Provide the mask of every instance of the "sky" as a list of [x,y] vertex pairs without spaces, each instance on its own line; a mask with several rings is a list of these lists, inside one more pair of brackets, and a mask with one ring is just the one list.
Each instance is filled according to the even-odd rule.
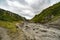
[[46,8],[53,5],[54,4],[60,2],[60,0],[0,0],[0,8],[13,12],[22,16],[28,19],[31,19],[32,18],[37,14],[41,12]]

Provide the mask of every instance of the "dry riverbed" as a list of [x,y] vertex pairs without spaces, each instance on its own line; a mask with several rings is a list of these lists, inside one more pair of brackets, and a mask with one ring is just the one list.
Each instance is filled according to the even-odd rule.
[[12,33],[12,34],[8,31],[9,30],[1,27],[0,28],[0,40],[60,40],[60,29],[58,28],[58,24],[57,26],[55,25],[44,25],[37,23],[30,23],[26,22],[21,24],[17,23],[16,25],[17,27],[17,32],[16,33]]
[[19,28],[22,29],[27,38],[27,40],[60,40],[60,31],[57,27],[57,26],[48,25],[44,25],[36,23],[30,23],[26,22],[26,23],[23,24],[25,25],[18,25]]

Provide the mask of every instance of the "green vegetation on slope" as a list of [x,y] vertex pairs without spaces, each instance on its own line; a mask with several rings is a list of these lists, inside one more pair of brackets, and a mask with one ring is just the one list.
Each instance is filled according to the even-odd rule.
[[60,17],[60,2],[56,4],[55,4],[52,6],[51,6],[48,8],[42,11],[40,14],[36,15],[35,16],[32,20],[34,22],[43,23],[47,23],[47,22],[55,20]]
[[22,17],[14,13],[7,11],[6,11],[2,9],[0,9],[0,20],[7,21],[17,21],[22,20]]
[[21,18],[24,18],[14,13],[1,9],[0,10],[0,27],[3,27],[8,29],[13,32],[17,31],[16,30],[16,23],[20,22],[18,23],[20,23],[24,20]]

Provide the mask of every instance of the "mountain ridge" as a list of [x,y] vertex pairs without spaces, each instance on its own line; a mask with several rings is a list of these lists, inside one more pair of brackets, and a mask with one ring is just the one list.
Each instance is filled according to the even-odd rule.
[[24,20],[21,18],[24,18],[19,15],[9,11],[5,10],[0,8],[0,20],[11,21],[9,20],[13,21]]
[[36,16],[32,19],[30,19],[34,22],[43,23],[47,23],[48,22],[56,19],[56,16],[58,19],[58,17],[60,14],[59,15],[60,11],[60,2],[58,3],[57,3],[52,6],[48,7],[48,8],[43,10],[42,12],[37,15],[34,15]]

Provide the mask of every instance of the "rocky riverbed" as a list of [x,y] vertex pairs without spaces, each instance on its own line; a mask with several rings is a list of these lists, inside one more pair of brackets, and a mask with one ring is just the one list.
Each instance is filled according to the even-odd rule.
[[13,33],[9,32],[11,31],[5,28],[0,27],[0,40],[26,40],[26,38],[23,32],[19,29],[18,28],[17,32]]
[[20,24],[18,23],[16,24],[17,28],[17,32],[12,34],[7,30],[9,29],[1,28],[0,26],[0,40],[60,40],[60,30],[59,25],[54,24],[50,24],[46,25],[47,24],[43,25],[38,23],[32,23],[27,22]]
[[24,25],[18,25],[19,28],[22,29],[27,38],[27,40],[60,40],[60,31],[57,26],[49,25],[44,25],[37,23],[24,23]]

